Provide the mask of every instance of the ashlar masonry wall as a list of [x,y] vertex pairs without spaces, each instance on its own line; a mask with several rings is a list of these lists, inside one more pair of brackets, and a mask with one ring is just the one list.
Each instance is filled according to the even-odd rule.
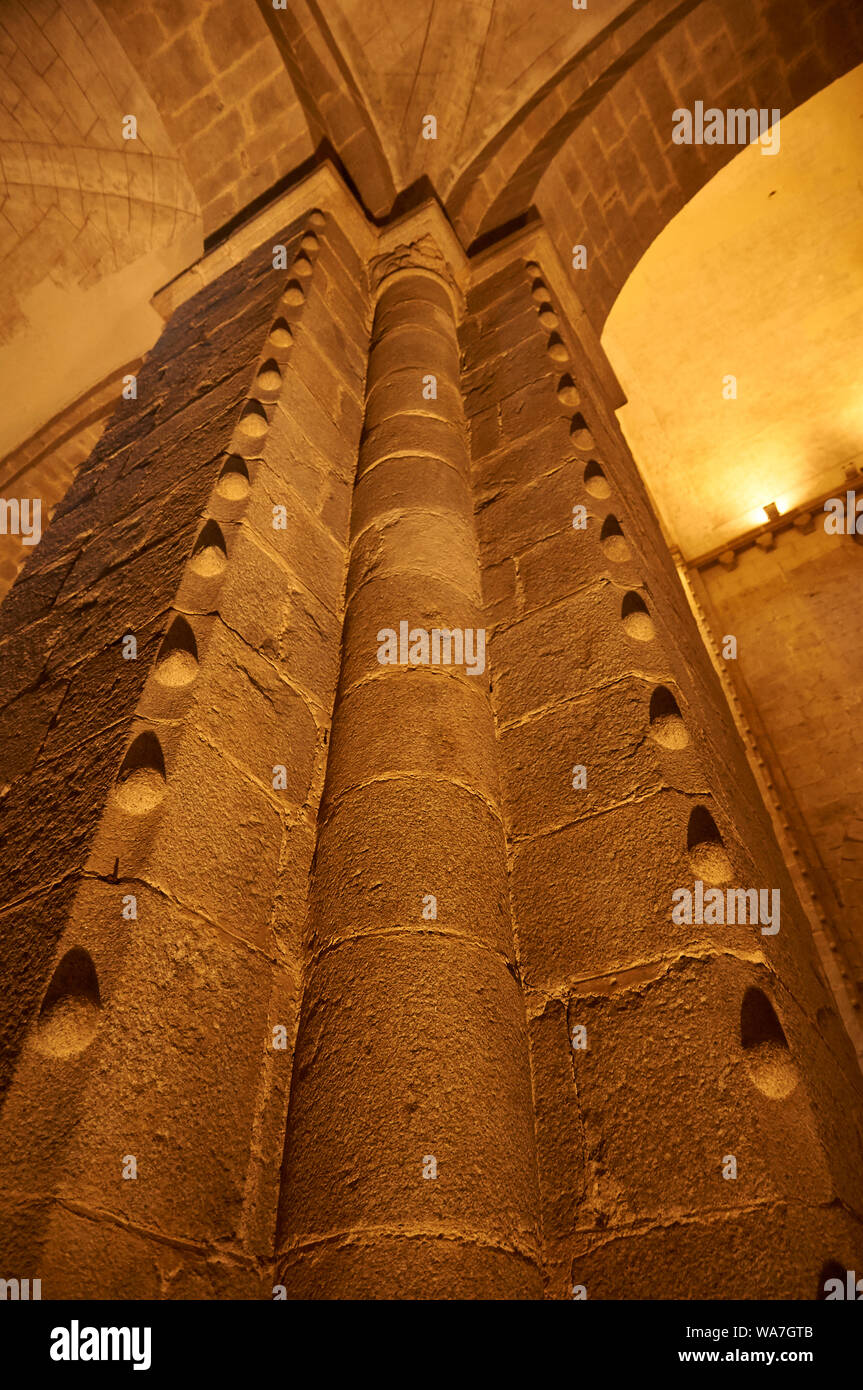
[[847,616],[847,600],[859,584],[863,565],[863,546],[859,537],[825,532],[826,514],[822,509],[805,528],[791,525],[776,535],[769,549],[755,544],[739,552],[732,568],[716,563],[699,571],[700,588],[710,608],[710,626],[721,650],[726,632],[737,637],[737,657],[726,663],[730,677],[741,686],[760,723],[759,745],[763,743],[769,766],[784,777],[809,840],[809,853],[828,882],[820,895],[834,934],[833,950],[855,1008],[863,1006],[863,827],[858,809],[863,791],[863,760],[859,753],[862,698],[860,675],[863,665],[863,633]]
[[[860,1076],[740,744],[631,457],[616,425],[602,361],[541,233],[506,244],[475,268],[462,340],[492,691],[498,738],[513,920],[530,1033],[547,1297],[815,1297],[828,1259],[855,1269],[861,1250]],[[775,935],[754,924],[674,923],[673,893],[711,886],[779,889],[782,921]]]
[[4,1267],[41,1280],[45,1298],[269,1296],[278,1171],[282,1140],[301,981],[298,937],[338,668],[350,495],[361,421],[369,311],[358,258],[336,225],[313,207],[176,310],[138,378],[136,402],[121,406],[2,609],[0,635],[4,731],[2,908],[4,1102],[0,1143]]
[[[123,403],[0,611],[2,774],[0,1253],[7,1277],[42,1279],[43,1298],[291,1298],[816,1297],[824,1267],[860,1268],[863,1189],[862,1083],[729,712],[617,421],[613,378],[542,228],[529,229],[470,263],[434,204],[375,231],[326,169],[292,191],[286,229],[269,213],[162,294],[171,320],[139,376],[137,402]],[[780,917],[744,922],[674,913],[683,898],[740,888],[779,893]],[[416,632],[483,633],[482,662],[432,660]],[[417,659],[381,659],[404,623]]]

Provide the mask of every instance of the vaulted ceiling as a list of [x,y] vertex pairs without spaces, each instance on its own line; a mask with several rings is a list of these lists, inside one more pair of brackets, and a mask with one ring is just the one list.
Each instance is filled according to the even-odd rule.
[[[92,0],[26,5],[15,0],[4,0],[0,8],[0,379],[4,408],[0,414],[0,454],[27,437],[57,409],[71,401],[152,341],[158,322],[147,302],[154,289],[201,248],[201,220],[195,191],[148,88]],[[122,139],[123,117],[135,113],[139,138]]]
[[[733,154],[731,148],[672,145],[671,112],[696,100],[792,109],[863,59],[863,7],[849,0],[595,0],[578,10],[567,0],[289,0],[279,9],[271,0],[3,0],[0,4],[0,380],[5,398],[16,402],[0,423],[0,453],[17,445],[45,421],[150,346],[159,328],[148,302],[153,292],[276,189],[299,177],[323,153],[335,160],[372,217],[382,219],[409,196],[437,196],[466,249],[489,241],[523,218],[541,214],[568,264],[575,241],[589,246],[589,268],[575,287],[598,331],[631,270],[663,227]],[[137,116],[138,140],[121,139],[122,119]],[[422,136],[426,116],[436,117],[436,139]]]

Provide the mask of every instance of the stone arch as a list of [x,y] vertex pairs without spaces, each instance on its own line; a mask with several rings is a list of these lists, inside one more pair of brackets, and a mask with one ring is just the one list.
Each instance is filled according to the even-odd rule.
[[713,0],[663,0],[660,5],[639,6],[603,31],[596,42],[564,67],[462,173],[446,204],[463,241],[481,245],[537,207],[568,265],[574,242],[588,246],[588,269],[579,278],[579,294],[595,327],[599,329],[627,276],[661,228],[738,151],[735,145],[676,146],[671,142],[672,112],[699,99],[709,104],[791,110],[863,60],[863,11],[850,12],[835,0],[806,5],[793,0],[731,0],[724,6]]

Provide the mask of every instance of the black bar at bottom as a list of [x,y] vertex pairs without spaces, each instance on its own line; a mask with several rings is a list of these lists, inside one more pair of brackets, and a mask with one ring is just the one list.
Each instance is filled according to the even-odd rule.
[[69,1376],[132,1375],[136,1378],[211,1374],[221,1382],[234,1374],[250,1384],[271,1373],[282,1383],[329,1380],[340,1367],[353,1378],[366,1370],[382,1380],[419,1381],[427,1387],[439,1371],[443,1389],[455,1373],[461,1379],[472,1365],[484,1385],[498,1365],[512,1379],[524,1357],[537,1375],[612,1376],[629,1371],[665,1373],[675,1367],[684,1376],[707,1365],[733,1372],[754,1365],[771,1372],[789,1365],[808,1367],[820,1377],[857,1364],[863,1332],[863,1308],[843,1306],[843,1302],[585,1302],[505,1303],[291,1302],[7,1302],[0,1307],[5,1370],[46,1375],[58,1383]]

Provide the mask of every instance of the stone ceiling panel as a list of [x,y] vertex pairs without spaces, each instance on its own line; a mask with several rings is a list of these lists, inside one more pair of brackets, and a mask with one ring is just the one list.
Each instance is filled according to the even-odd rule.
[[214,233],[255,198],[263,194],[313,153],[313,142],[293,85],[255,0],[125,0],[121,7],[111,0],[100,0],[100,5],[155,102],[186,169],[201,206],[205,236]]

